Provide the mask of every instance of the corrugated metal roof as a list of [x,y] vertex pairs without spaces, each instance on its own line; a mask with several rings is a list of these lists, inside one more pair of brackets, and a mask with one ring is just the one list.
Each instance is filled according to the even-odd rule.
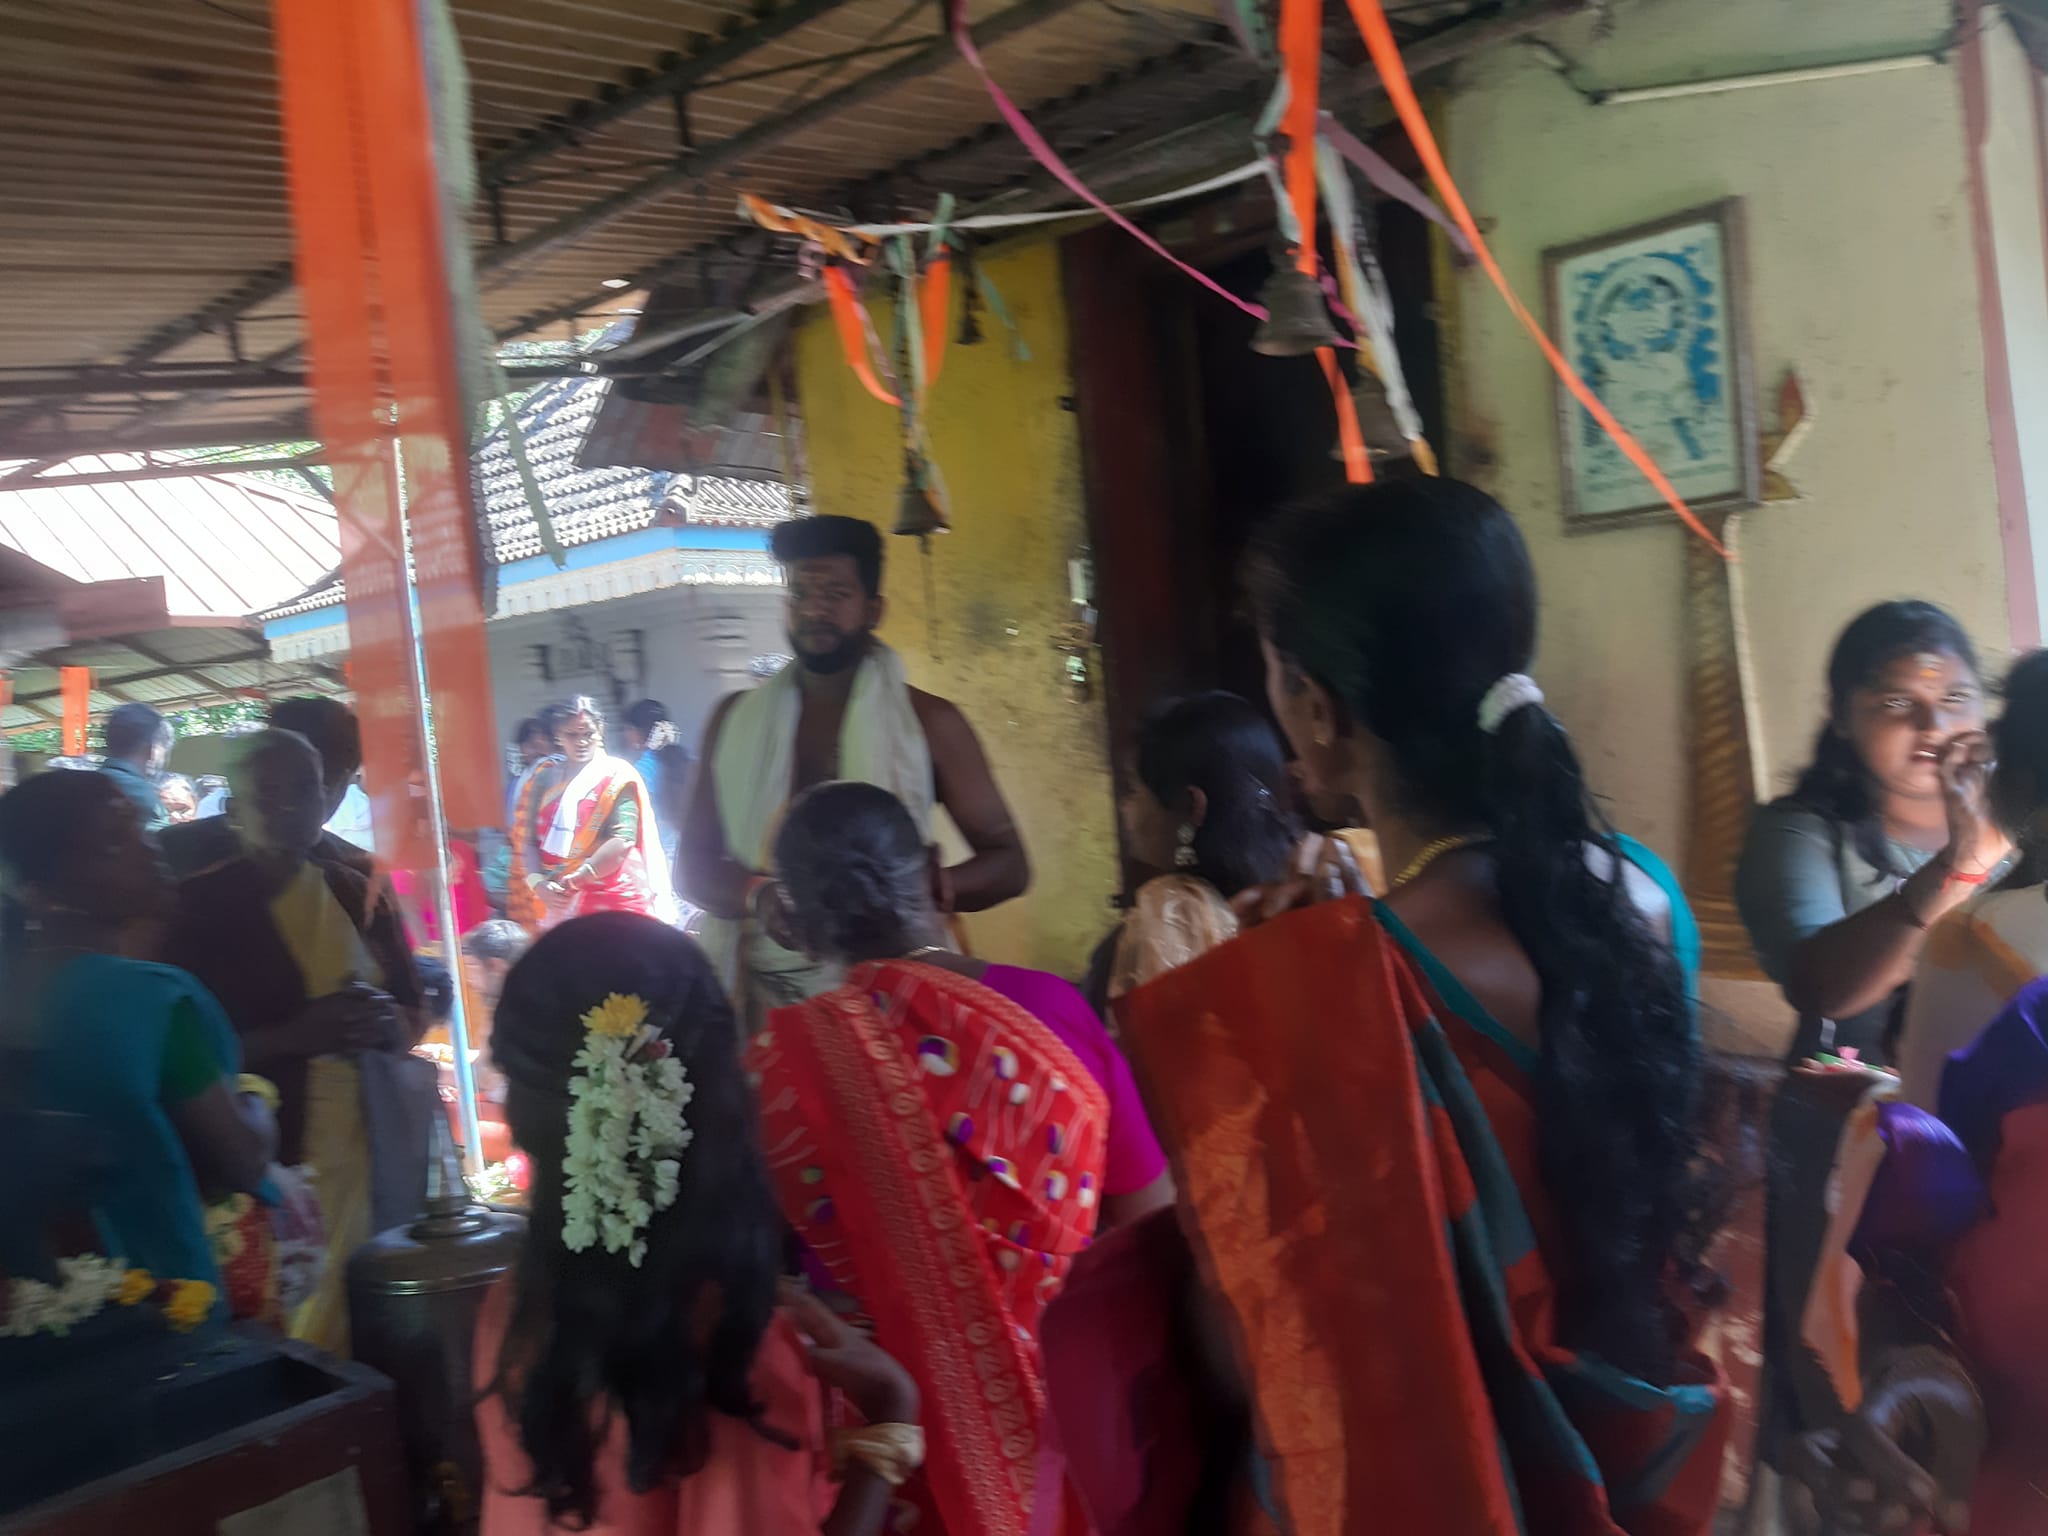
[[[162,324],[198,309],[291,255],[269,18],[261,0],[166,6],[159,0],[0,1],[0,219],[9,231],[0,269],[0,366],[111,361]],[[763,150],[735,170],[621,217],[600,231],[486,284],[486,317],[496,328],[600,288],[602,281],[734,230],[736,187],[796,200],[843,185],[948,141],[993,115],[979,85],[959,64]],[[701,35],[744,25],[761,11],[736,0],[454,0],[451,8],[471,78],[474,131],[480,151],[513,138]],[[894,61],[901,53],[805,66],[869,46],[932,36],[937,7],[900,0],[849,0],[747,55],[729,83],[701,83],[690,95],[691,136],[698,145],[714,144]],[[991,62],[1023,102],[1061,94],[1166,47],[1190,25],[1156,0],[1131,0],[1129,6],[1083,5],[992,48]],[[581,135],[575,147],[524,167],[504,195],[505,232],[514,241],[627,185],[679,150],[673,107],[666,100]],[[299,304],[289,291],[260,305],[238,326],[245,355],[259,358],[300,339]],[[224,328],[170,349],[162,361],[226,361],[234,357]],[[297,397],[278,393],[211,407],[242,420],[292,407]],[[126,414],[105,404],[64,413],[80,429]],[[1005,0],[971,0],[977,18],[1000,9]],[[487,245],[492,235],[481,209],[473,237]]]
[[10,732],[45,728],[61,718],[59,668],[84,665],[93,671],[91,711],[96,717],[130,700],[148,703],[165,713],[240,698],[268,698],[290,693],[341,694],[346,684],[336,668],[316,663],[274,663],[261,634],[245,624],[151,630],[68,646],[38,655],[12,669],[12,701],[0,714],[0,729]]
[[[0,542],[77,581],[101,581],[127,577],[162,576],[173,617],[236,620],[299,593],[338,560],[337,518],[329,503],[309,493],[294,493],[247,474],[228,473],[157,480],[0,491]],[[80,458],[59,468],[59,475],[140,468],[139,457]],[[17,466],[0,462],[0,475]]]
[[[298,299],[284,282],[291,246],[268,10],[262,1],[0,0],[0,350],[0,367],[116,362],[171,325],[181,339],[154,352],[158,364],[211,364],[277,356],[302,340]],[[502,333],[533,316],[582,305],[583,323],[619,306],[590,302],[605,282],[685,251],[702,251],[714,286],[751,259],[711,247],[735,232],[734,191],[744,187],[789,204],[828,203],[906,163],[934,170],[862,212],[912,211],[945,190],[981,197],[1028,168],[971,72],[954,60],[742,154],[731,164],[484,280],[485,318]],[[516,242],[674,162],[680,148],[674,106],[665,96],[596,127],[578,127],[579,108],[704,38],[721,39],[773,21],[777,0],[449,0],[471,81],[475,142],[483,153],[552,121],[568,125],[569,146],[515,168],[502,190],[503,235]],[[988,64],[1020,104],[1071,106],[1051,136],[1068,153],[1155,134],[1213,110],[1216,89],[1255,77],[1214,34],[1209,0],[1078,0],[986,47]],[[698,153],[798,116],[803,106],[902,62],[905,51],[846,55],[934,37],[939,8],[926,0],[849,0],[826,5],[689,90],[689,136]],[[72,433],[124,430],[139,402],[111,394],[50,409],[0,404],[0,451]],[[298,389],[190,399],[150,417],[152,436],[218,422],[280,421],[304,406]],[[1512,9],[1490,0],[1396,0],[1395,25],[1435,27],[1474,11]],[[1018,0],[968,0],[977,22],[1014,7]],[[470,234],[487,257],[495,235],[483,208]],[[694,257],[680,277],[705,276]],[[179,325],[211,308],[208,324]]]

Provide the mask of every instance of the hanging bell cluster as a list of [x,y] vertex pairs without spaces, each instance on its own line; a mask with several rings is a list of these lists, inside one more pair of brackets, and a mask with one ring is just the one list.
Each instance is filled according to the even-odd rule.
[[1339,343],[1340,338],[1328,311],[1321,288],[1313,276],[1298,269],[1293,249],[1281,248],[1275,251],[1273,269],[1260,292],[1260,304],[1268,313],[1255,332],[1250,345],[1255,352],[1272,357],[1304,356]]
[[919,473],[915,458],[906,451],[904,483],[899,498],[899,510],[896,523],[892,531],[894,535],[921,537],[948,529],[948,522]]

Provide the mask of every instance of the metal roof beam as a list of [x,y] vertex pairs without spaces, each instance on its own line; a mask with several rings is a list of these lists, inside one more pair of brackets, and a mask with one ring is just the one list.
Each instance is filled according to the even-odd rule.
[[[1402,53],[1411,75],[1436,69],[1586,10],[1595,0],[1529,0],[1476,19],[1452,24],[1403,46]],[[1263,81],[1244,88],[1227,88],[1188,121],[1146,138],[1104,143],[1073,159],[1083,170],[1145,156],[1149,147],[1199,131],[1246,144],[1258,108],[1270,91],[1270,84]],[[877,195],[892,182],[909,174],[927,180],[949,160],[978,152],[1008,131],[998,123],[979,128],[953,143],[811,201],[814,206],[838,206]],[[1056,137],[1060,120],[1101,102],[1107,94],[1143,93],[1157,86],[1161,73],[1141,66],[1112,83],[1099,82],[1041,110],[1034,123],[1049,137]],[[616,290],[605,290],[527,315],[494,333],[497,341],[509,341],[617,298]],[[1023,186],[989,190],[985,201],[1007,211],[1023,211],[1070,196],[1035,165],[1027,175],[1031,194],[1019,199]],[[693,267],[724,248],[723,241],[713,241],[672,254],[631,274],[631,285],[642,288]],[[1326,87],[1327,106],[1350,108],[1365,104],[1384,92],[1379,78],[1367,69]],[[729,312],[715,309],[703,313],[712,325],[725,323]],[[692,324],[692,316],[676,316],[672,328],[680,335]],[[774,289],[753,306],[773,305],[786,291]],[[601,370],[605,352],[591,355]]]
[[[477,258],[480,271],[503,272],[539,258],[611,222],[890,90],[933,73],[959,59],[951,37],[940,37],[908,56],[785,113],[761,121],[719,142],[679,154],[671,165],[516,240],[487,248]],[[976,47],[984,49],[1069,9],[1081,0],[1021,0],[971,29]]]
[[[291,263],[283,262],[263,270],[201,308],[167,323],[119,356],[119,367],[135,367],[149,363],[197,336],[218,329],[234,317],[291,290],[293,277]],[[0,439],[11,429],[51,414],[40,404],[30,404],[0,415]]]
[[[200,676],[200,668],[267,662],[270,658],[266,648],[230,656],[155,668],[108,678],[107,682],[116,687],[176,676],[197,679],[219,693],[230,690]],[[61,687],[15,696],[12,702],[30,708],[37,701],[61,697]],[[102,643],[112,646],[119,646],[142,653],[142,648],[127,639],[116,637]],[[108,691],[96,677],[94,685],[96,691]]]
[[737,17],[727,18],[722,36],[698,35],[691,40],[687,55],[664,55],[653,72],[634,70],[623,85],[606,85],[560,114],[484,154],[478,163],[478,178],[486,187],[504,185],[518,168],[579,144],[583,136],[645,107],[663,103],[699,84],[718,84],[708,78],[760,48],[841,7],[849,0],[793,0],[784,6],[757,5],[751,23]]
[[80,456],[122,455],[175,449],[236,448],[305,441],[314,435],[303,412],[280,418],[166,426],[143,437],[127,435],[132,425],[101,432],[46,433],[30,438],[0,439],[0,455],[37,461],[0,477],[0,490],[17,489],[34,479],[37,471]]
[[[309,388],[310,380],[306,370],[260,365],[238,367],[222,366],[207,369],[133,373],[97,367],[72,370],[39,379],[0,377],[0,399],[23,398],[54,400],[115,396],[131,398],[139,394],[205,392],[222,394],[249,391],[276,392]],[[591,371],[580,357],[566,357],[559,361],[505,361],[500,366],[508,381],[516,385],[584,374]]]
[[[578,135],[702,82],[705,77],[839,7],[848,0],[790,0],[789,5],[758,10],[754,21],[704,44],[689,56],[662,63],[657,70],[622,87],[601,88],[597,96],[571,107],[562,120],[545,124],[485,156],[478,170],[485,186],[498,185],[512,169],[576,143]],[[203,334],[223,330],[237,317],[288,292],[293,286],[292,264],[283,261],[254,274],[200,308],[166,323],[118,356],[120,366],[135,367],[152,361]],[[37,402],[0,415],[0,434],[49,414]],[[264,361],[284,361],[297,353],[295,348]]]
[[5,489],[18,491],[154,481],[276,470],[296,470],[327,462],[325,453],[317,452],[311,455],[243,461],[213,461],[202,463],[162,463],[121,470],[96,471],[57,476],[42,474],[25,480],[0,482]]

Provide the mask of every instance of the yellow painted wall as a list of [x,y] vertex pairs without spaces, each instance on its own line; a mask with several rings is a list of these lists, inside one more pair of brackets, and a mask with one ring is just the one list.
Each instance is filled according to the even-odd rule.
[[[992,317],[977,347],[950,346],[929,407],[934,451],[949,490],[954,530],[931,540],[931,606],[923,557],[913,539],[888,540],[884,637],[905,656],[912,684],[955,701],[974,725],[1022,831],[1035,872],[1026,897],[968,920],[973,947],[988,958],[1076,975],[1112,918],[1106,903],[1116,884],[1116,843],[1102,701],[1076,702],[1067,692],[1055,635],[1071,616],[1066,562],[1087,540],[1075,419],[1064,403],[1071,390],[1057,248],[1043,241],[992,255],[986,263],[1030,354],[1020,360]],[[797,366],[815,511],[865,518],[887,531],[894,522],[903,475],[897,412],[869,396],[847,368],[828,315],[820,309],[797,333]],[[875,323],[887,335],[890,315],[877,303]]]

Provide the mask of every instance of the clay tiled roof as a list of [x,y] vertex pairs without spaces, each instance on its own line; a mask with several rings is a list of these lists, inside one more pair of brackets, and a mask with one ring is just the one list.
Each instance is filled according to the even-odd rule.
[[[719,527],[767,527],[792,515],[789,488],[774,480],[713,474],[689,476],[627,467],[584,467],[578,457],[610,384],[601,378],[583,377],[548,383],[533,391],[518,409],[526,456],[560,545],[571,548],[666,523]],[[527,499],[508,435],[502,426],[488,435],[474,456],[475,491],[487,532],[487,559],[500,566],[543,554],[541,528]],[[299,590],[289,601],[262,609],[261,618],[272,621],[340,603],[345,595],[339,572],[330,566],[311,587]],[[757,475],[770,450],[758,442],[766,426],[761,417],[743,417],[730,432],[729,464],[738,474]]]
[[[610,386],[600,378],[571,378],[540,386],[518,411],[526,454],[558,539],[565,548],[648,527],[664,516],[697,525],[759,526],[783,520],[791,514],[788,488],[775,481],[717,475],[683,476],[629,467],[583,465],[578,458]],[[480,508],[488,530],[489,554],[501,565],[542,553],[541,530],[524,493],[511,445],[502,426],[482,443],[475,458]],[[761,435],[761,418],[745,418],[727,435],[735,444],[732,468],[751,477],[767,469],[751,461],[765,455],[751,443]]]

